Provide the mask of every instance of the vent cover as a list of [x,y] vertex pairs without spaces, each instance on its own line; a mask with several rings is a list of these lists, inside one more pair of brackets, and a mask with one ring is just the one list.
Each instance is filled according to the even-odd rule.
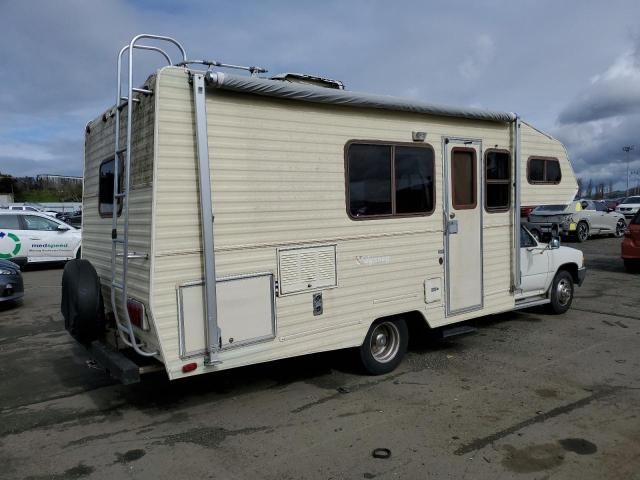
[[279,288],[279,295],[285,295],[337,286],[336,263],[336,248],[334,244],[329,246],[299,247],[278,250]]

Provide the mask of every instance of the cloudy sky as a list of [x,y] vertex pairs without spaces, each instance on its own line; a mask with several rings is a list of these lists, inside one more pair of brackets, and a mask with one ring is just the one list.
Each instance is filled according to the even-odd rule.
[[622,145],[637,145],[630,157],[632,169],[640,170],[640,1],[484,0],[300,1],[126,0],[0,0],[0,171],[20,176],[43,173],[81,175],[84,125],[113,103],[115,92],[115,57],[119,48],[138,32],[172,35],[184,44],[190,57],[267,67],[271,73],[290,71],[313,73],[343,80],[348,89],[415,98],[429,102],[482,107],[517,112],[526,120],[566,142],[576,173],[586,180],[613,182],[621,189],[627,184]]

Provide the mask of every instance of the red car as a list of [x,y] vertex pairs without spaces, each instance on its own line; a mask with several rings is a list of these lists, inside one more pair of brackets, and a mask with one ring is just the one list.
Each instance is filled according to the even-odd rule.
[[625,268],[629,271],[640,271],[640,213],[639,211],[631,221],[624,235],[621,250],[621,256],[624,262]]

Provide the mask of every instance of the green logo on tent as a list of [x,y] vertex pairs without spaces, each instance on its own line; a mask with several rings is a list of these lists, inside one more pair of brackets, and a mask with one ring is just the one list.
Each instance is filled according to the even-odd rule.
[[0,259],[5,259],[13,257],[19,252],[21,248],[21,244],[20,240],[18,236],[12,233],[8,233],[0,232],[0,240],[2,240],[5,236],[14,242],[14,246],[10,253],[4,253],[0,251]]

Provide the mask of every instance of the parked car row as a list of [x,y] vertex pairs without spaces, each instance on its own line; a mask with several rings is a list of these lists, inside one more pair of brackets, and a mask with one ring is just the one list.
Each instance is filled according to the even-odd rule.
[[624,199],[616,206],[615,211],[623,215],[628,218],[633,218],[640,210],[640,196],[632,196]]
[[545,239],[556,235],[575,238],[579,242],[585,242],[590,236],[610,234],[618,238],[623,236],[626,227],[625,216],[606,207],[604,203],[591,200],[578,200],[567,204],[539,206],[533,210],[523,222],[534,236],[539,239]]
[[0,207],[4,210],[15,212],[17,211],[22,212],[30,212],[46,214],[46,215],[54,217],[56,216],[58,212],[52,210],[48,210],[34,205],[9,205],[4,207]]

